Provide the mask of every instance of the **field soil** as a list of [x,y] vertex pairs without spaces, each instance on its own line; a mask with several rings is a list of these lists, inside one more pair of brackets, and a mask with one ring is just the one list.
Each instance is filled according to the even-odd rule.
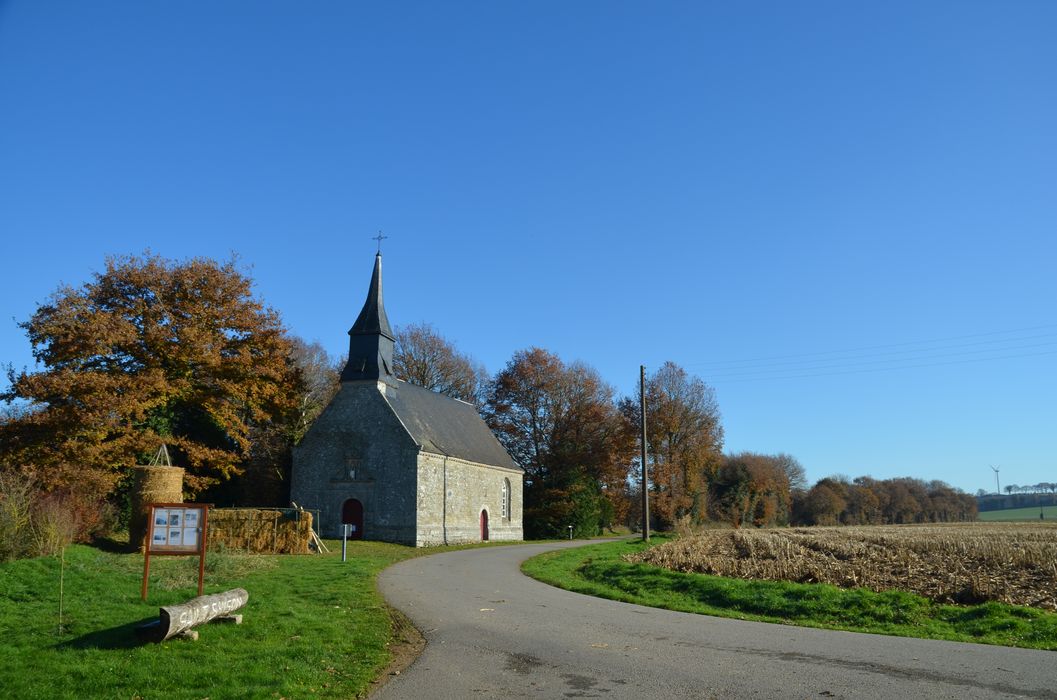
[[878,591],[895,589],[912,592],[943,603],[975,604],[992,601],[1057,611],[1057,523],[967,523],[935,525],[790,528],[750,530],[712,530],[684,537],[627,557],[628,561],[641,562],[673,570],[739,578],[831,584],[847,588],[862,587]]

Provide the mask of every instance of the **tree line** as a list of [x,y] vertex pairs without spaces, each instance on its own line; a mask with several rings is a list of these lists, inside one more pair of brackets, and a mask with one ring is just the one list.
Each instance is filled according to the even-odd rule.
[[1002,488],[1007,495],[1018,494],[1052,494],[1057,493],[1057,483],[1051,482],[1041,482],[1036,484],[1020,486],[1015,484],[1010,484]]
[[[32,480],[44,494],[62,494],[84,514],[82,534],[104,527],[105,502],[120,514],[127,494],[129,467],[146,462],[162,442],[169,445],[175,463],[187,469],[187,494],[219,503],[286,505],[291,451],[336,392],[342,358],[331,358],[319,344],[304,342],[284,328],[278,313],[253,296],[252,281],[234,259],[223,263],[201,257],[177,262],[147,254],[109,258],[104,269],[80,287],[62,286],[21,325],[30,341],[37,369],[7,369],[8,387],[0,396],[7,406],[0,416],[0,470]],[[535,347],[518,351],[494,377],[428,324],[414,324],[398,329],[393,371],[403,380],[476,404],[497,438],[525,470],[524,521],[528,537],[597,534],[602,528],[639,522],[639,396],[621,396],[590,366]],[[788,454],[724,453],[720,411],[711,386],[668,361],[647,376],[646,394],[652,528],[668,529],[679,523],[727,522],[737,527],[794,524],[906,522],[974,517],[957,492],[942,483],[913,480],[825,479],[808,490],[802,466]]]
[[831,477],[820,480],[809,490],[797,494],[794,500],[793,524],[820,525],[856,525],[955,522],[973,520],[977,517],[977,499],[940,481],[926,481],[909,477],[881,480],[861,476],[851,481],[845,477]]

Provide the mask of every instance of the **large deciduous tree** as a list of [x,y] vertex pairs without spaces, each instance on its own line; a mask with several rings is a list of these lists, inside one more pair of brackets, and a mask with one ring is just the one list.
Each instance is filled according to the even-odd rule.
[[787,454],[767,455],[750,452],[742,452],[724,457],[722,464],[709,481],[713,500],[713,511],[716,516],[730,522],[736,527],[744,525],[766,526],[788,524],[791,510],[791,480],[803,481],[803,469],[795,459]]
[[316,341],[309,343],[298,337],[290,336],[291,359],[300,376],[301,382],[300,391],[296,397],[295,421],[291,437],[294,444],[299,443],[313,423],[327,406],[340,388],[340,374],[344,359],[334,358]]
[[816,483],[807,493],[805,497],[805,509],[811,523],[818,525],[835,525],[840,523],[840,516],[847,506],[847,485],[843,480],[834,478],[825,478]]
[[72,479],[86,473],[113,479],[121,469],[141,462],[164,442],[170,445],[177,464],[189,468],[185,487],[193,493],[236,474],[250,454],[253,429],[277,420],[288,420],[299,392],[300,376],[291,359],[291,348],[277,314],[254,298],[251,279],[240,271],[235,260],[222,263],[202,258],[176,262],[148,254],[107,259],[105,270],[80,287],[62,286],[21,327],[26,331],[40,370],[8,371],[10,386],[0,399],[27,405],[27,410],[0,425],[0,460],[9,465],[35,465],[47,480]]
[[[647,441],[650,448],[650,509],[655,525],[662,529],[670,528],[678,519],[688,516],[697,522],[707,517],[708,479],[716,473],[722,458],[723,431],[713,389],[678,365],[668,361],[646,379],[647,427]],[[638,399],[625,398],[621,403],[626,432],[638,435],[640,412]]]
[[624,513],[628,444],[613,399],[614,393],[593,368],[580,363],[565,364],[555,355],[537,347],[516,353],[491,384],[484,407],[486,419],[501,442],[526,472],[524,499],[526,535],[530,537],[563,536],[571,525],[575,536],[594,535]]
[[233,502],[244,505],[286,506],[289,502],[289,478],[292,465],[292,448],[302,439],[336,393],[340,387],[339,374],[344,361],[331,357],[318,342],[309,343],[296,336],[289,336],[290,360],[299,378],[298,385],[292,391],[291,410],[273,420],[253,425],[250,436],[251,448],[242,477],[231,482],[230,488],[211,490],[208,496],[221,502]]
[[482,398],[483,388],[487,382],[487,374],[482,365],[469,356],[458,351],[454,345],[428,324],[420,323],[397,328],[393,359],[394,373],[398,379],[471,403],[479,404]]

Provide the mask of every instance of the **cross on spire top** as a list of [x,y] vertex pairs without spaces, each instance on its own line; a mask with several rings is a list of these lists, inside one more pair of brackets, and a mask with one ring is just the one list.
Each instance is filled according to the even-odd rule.
[[378,244],[378,248],[377,251],[379,255],[380,253],[381,245],[381,241],[387,239],[389,236],[384,236],[379,229],[378,235],[372,238],[372,240],[376,240]]

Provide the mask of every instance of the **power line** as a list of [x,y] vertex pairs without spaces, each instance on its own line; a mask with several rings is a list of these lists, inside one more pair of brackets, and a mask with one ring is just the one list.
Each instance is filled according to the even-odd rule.
[[[929,354],[927,350],[920,354],[903,357],[845,362],[844,360],[859,359],[855,357],[780,363],[776,365],[763,365],[732,368],[737,371],[715,372],[707,373],[707,376],[714,378],[760,375],[798,371],[815,371],[849,369],[868,366],[929,360],[940,360],[971,355],[1032,349],[1057,345],[1057,340],[1047,342],[1003,347],[986,348],[949,353]],[[879,357],[878,354],[858,357]],[[984,357],[979,359],[986,360],[991,358]]]
[[[905,365],[844,371],[831,371],[808,374],[748,377],[727,379],[721,378],[716,383],[737,383],[759,381],[777,381],[782,380],[845,375],[849,375],[932,367],[953,365],[1042,356],[1057,355],[1057,351],[1048,351],[1044,352],[984,358],[976,358],[933,363]],[[706,376],[706,380],[713,384],[712,378]]]
[[[1057,329],[1057,324],[1046,324],[1036,326],[1005,330],[944,337],[924,340],[910,341],[823,351],[723,360],[718,360],[688,364],[687,366],[699,366],[716,367],[729,364],[765,363],[775,360],[816,357],[826,355],[835,355],[873,350],[881,350],[900,347],[929,345],[967,339],[1016,334],[1045,329]],[[1041,335],[1022,338],[1009,338],[954,345],[949,348],[965,347],[978,344],[1008,342],[1044,337],[1051,337],[1053,332]],[[940,348],[919,348],[919,350],[942,349]]]
[[[841,352],[854,352],[852,351],[832,351],[816,353],[814,359],[806,355],[807,359],[752,363],[746,359],[741,366],[734,365],[740,361],[726,361],[727,367],[696,362],[694,366],[713,367],[715,371],[740,370],[749,370],[759,368],[835,363],[853,360],[910,355],[911,356],[940,351],[974,347],[984,345],[995,346],[976,350],[953,353],[945,353],[953,356],[975,352],[991,352],[1027,348],[1057,343],[1057,340],[1046,343],[1027,345],[1007,346],[1011,343],[1020,343],[1031,340],[1057,338],[1057,333],[1051,333],[1013,338],[1007,338],[937,346],[852,355],[822,357],[822,355],[836,355]],[[913,357],[903,358],[895,357],[892,361],[903,359],[916,359]]]

